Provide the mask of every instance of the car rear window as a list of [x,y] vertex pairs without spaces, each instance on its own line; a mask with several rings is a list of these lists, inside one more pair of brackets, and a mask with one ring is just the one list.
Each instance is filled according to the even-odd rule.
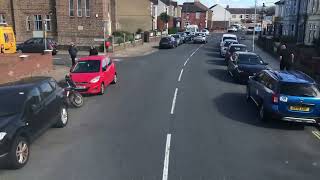
[[264,63],[260,57],[256,55],[240,54],[242,55],[239,55],[237,62],[240,64],[249,64],[251,65],[262,64]]
[[167,42],[171,40],[168,38],[163,38],[162,37],[161,42]]
[[230,48],[230,52],[234,52],[241,51],[242,52],[247,51],[247,48],[242,46],[233,46]]
[[318,97],[320,93],[319,94],[319,90],[317,86],[313,84],[297,83],[282,83],[280,87],[280,93],[285,95],[292,96],[309,97]]
[[228,40],[226,39],[237,40],[237,38],[235,37],[223,37],[223,41]]
[[229,47],[230,44],[240,44],[238,42],[232,41],[225,41],[224,47]]

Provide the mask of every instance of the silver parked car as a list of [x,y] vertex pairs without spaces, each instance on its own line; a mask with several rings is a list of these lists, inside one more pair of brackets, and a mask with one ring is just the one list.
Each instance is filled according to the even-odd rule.
[[193,42],[196,43],[207,43],[207,38],[205,33],[196,33],[194,39],[193,37]]

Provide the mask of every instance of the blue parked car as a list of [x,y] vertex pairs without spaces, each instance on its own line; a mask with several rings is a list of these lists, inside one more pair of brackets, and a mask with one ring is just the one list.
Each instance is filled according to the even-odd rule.
[[254,76],[250,76],[247,87],[247,100],[252,99],[258,107],[259,111],[259,120],[266,121],[270,119],[279,119],[285,121],[318,124],[320,123],[320,92],[315,81],[307,75],[299,71],[280,71],[264,70]]

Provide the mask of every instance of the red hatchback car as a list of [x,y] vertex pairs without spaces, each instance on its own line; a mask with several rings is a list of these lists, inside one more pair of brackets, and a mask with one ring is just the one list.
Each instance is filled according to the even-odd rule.
[[113,61],[107,56],[90,56],[84,57],[79,59],[75,66],[71,69],[70,76],[75,83],[77,87],[77,91],[84,94],[104,94],[105,90],[105,87],[112,83],[114,84],[117,83],[117,74],[115,65]]

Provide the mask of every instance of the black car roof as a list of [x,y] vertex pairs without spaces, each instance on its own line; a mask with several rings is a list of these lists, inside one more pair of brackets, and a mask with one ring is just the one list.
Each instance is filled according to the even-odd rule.
[[52,79],[51,77],[39,76],[35,77],[32,77],[24,78],[20,80],[3,84],[0,85],[0,91],[5,89],[6,90],[10,89],[15,90],[27,90],[32,88],[42,82],[48,80]]
[[248,47],[246,45],[242,44],[233,44],[229,47],[235,46],[240,47]]

